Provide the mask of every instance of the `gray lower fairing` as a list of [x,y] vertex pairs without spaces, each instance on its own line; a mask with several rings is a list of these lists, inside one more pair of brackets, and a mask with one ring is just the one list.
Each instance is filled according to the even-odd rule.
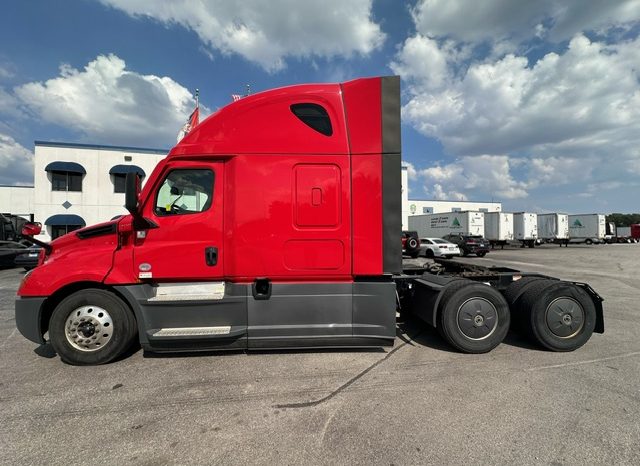
[[[251,284],[224,283],[224,293],[207,297],[200,293],[182,294],[177,298],[160,299],[164,285],[150,284],[119,286],[115,289],[128,301],[134,311],[138,324],[140,342],[144,349],[152,351],[178,351],[243,349],[334,347],[376,347],[393,345],[395,329],[396,294],[394,281],[386,280],[357,281],[352,283],[272,283],[269,297],[254,297]],[[198,284],[183,284],[196,290]]]

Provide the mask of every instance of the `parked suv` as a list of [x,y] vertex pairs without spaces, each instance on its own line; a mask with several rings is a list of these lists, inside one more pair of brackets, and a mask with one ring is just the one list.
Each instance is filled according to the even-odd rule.
[[417,258],[420,252],[420,241],[418,237],[418,233],[415,231],[402,231],[402,246],[403,254],[408,255],[413,258]]
[[443,237],[446,240],[458,245],[461,251],[463,256],[467,256],[470,254],[475,254],[479,257],[484,257],[490,250],[490,243],[480,235],[472,235],[450,234]]

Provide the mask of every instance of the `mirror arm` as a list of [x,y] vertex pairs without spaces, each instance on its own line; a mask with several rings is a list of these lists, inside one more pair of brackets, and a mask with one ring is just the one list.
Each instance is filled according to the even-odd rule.
[[157,224],[143,217],[140,212],[138,204],[140,180],[137,173],[131,172],[126,174],[125,183],[125,208],[129,211],[133,218],[133,226],[136,231],[153,228],[157,228]]
[[47,254],[51,252],[52,248],[50,244],[37,239],[31,236],[23,235],[24,239],[32,243],[41,247],[46,250]]

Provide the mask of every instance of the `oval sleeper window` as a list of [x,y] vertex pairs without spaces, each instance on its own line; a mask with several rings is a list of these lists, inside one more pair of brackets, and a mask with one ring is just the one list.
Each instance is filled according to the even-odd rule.
[[291,104],[291,110],[303,123],[322,134],[326,136],[332,136],[332,128],[331,121],[327,112],[323,107],[317,104],[309,103]]

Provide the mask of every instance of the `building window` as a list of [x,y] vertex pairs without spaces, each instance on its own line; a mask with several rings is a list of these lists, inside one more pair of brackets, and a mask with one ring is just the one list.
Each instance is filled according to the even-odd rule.
[[463,210],[459,207],[453,207],[452,209],[451,207],[451,212],[460,212]]
[[479,212],[487,212],[489,211],[488,208],[481,208],[480,207]]
[[129,173],[136,173],[140,181],[145,177],[145,173],[143,169],[135,165],[129,165],[122,164],[113,166],[110,170],[108,174],[113,176],[114,193],[125,193],[126,189],[126,175]]
[[126,175],[124,174],[117,174],[112,176],[114,176],[114,193],[124,193],[125,191],[125,187]]
[[52,177],[52,191],[65,191],[82,192],[82,174],[78,173],[67,172],[51,171]]
[[68,233],[82,228],[82,225],[52,225],[51,228],[51,236],[52,240],[64,235]]
[[422,212],[423,210],[423,214],[429,214],[433,213],[433,207],[423,207]]
[[[125,193],[126,191],[126,174],[115,174],[113,175],[114,179],[113,181],[114,187],[114,193]],[[138,173],[138,178],[140,182],[141,182],[143,178],[144,177],[139,174]]]

